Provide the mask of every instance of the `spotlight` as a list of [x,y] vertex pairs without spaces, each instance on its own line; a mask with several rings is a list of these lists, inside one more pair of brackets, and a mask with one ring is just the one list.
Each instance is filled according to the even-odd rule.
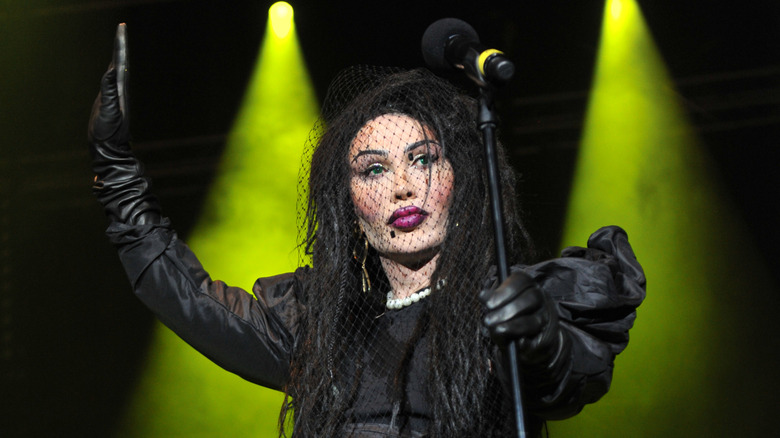
[[269,20],[274,33],[279,38],[285,38],[289,33],[293,24],[293,8],[289,3],[282,1],[273,4],[269,9]]

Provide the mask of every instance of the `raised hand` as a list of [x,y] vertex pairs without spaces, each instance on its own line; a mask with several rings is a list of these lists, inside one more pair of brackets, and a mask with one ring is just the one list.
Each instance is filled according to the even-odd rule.
[[113,57],[108,69],[102,78],[100,91],[93,105],[88,132],[88,137],[91,144],[98,148],[105,147],[119,151],[129,151],[129,129],[127,95],[128,64],[127,51],[127,33],[125,23],[120,23],[117,28],[114,44]]
[[102,78],[100,91],[93,106],[88,128],[88,140],[93,160],[92,167],[95,174],[93,191],[104,206],[106,214],[111,221],[131,225],[140,225],[160,222],[160,211],[157,201],[151,193],[149,180],[143,176],[143,166],[133,154],[130,145],[128,96],[127,91],[128,68],[127,33],[126,24],[118,24],[114,45],[112,61]]

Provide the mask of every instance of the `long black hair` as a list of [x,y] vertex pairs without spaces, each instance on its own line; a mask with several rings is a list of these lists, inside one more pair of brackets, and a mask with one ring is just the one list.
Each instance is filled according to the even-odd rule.
[[[362,367],[353,355],[358,345],[369,349],[367,334],[374,318],[383,312],[387,283],[377,253],[371,249],[365,262],[375,293],[362,293],[360,261],[356,261],[352,250],[359,245],[359,234],[355,232],[356,216],[350,193],[349,147],[358,131],[365,123],[382,114],[405,114],[434,132],[446,159],[453,165],[454,185],[447,229],[431,284],[445,284],[442,290],[432,293],[406,350],[407,357],[424,332],[430,343],[430,376],[426,385],[432,418],[427,433],[433,437],[474,436],[499,436],[512,424],[494,369],[495,351],[481,327],[482,310],[476,294],[488,284],[496,258],[481,135],[475,126],[476,101],[426,70],[394,71],[372,67],[355,67],[343,73],[332,84],[323,109],[323,115],[310,140],[313,150],[309,167],[303,168],[309,182],[304,187],[305,210],[301,227],[301,246],[312,264],[308,275],[300,279],[305,312],[294,350],[290,378],[280,419],[280,427],[295,413],[293,436],[339,436],[348,420],[345,414],[355,399]],[[499,147],[499,161],[509,261],[518,264],[531,243],[517,213],[514,175]],[[409,357],[399,359],[402,367],[393,378],[402,380]],[[344,361],[352,363],[345,374]]]

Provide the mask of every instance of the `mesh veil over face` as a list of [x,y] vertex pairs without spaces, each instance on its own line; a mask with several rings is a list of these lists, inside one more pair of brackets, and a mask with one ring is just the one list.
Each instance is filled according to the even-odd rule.
[[[296,414],[293,435],[302,437],[374,434],[445,436],[500,436],[513,427],[508,410],[509,402],[501,387],[496,369],[497,353],[481,326],[482,309],[477,297],[480,290],[493,285],[494,243],[481,135],[475,127],[476,102],[426,70],[403,71],[373,67],[354,67],[337,76],[326,97],[321,118],[307,143],[300,187],[300,202],[302,262],[312,267],[298,272],[305,313],[298,333],[283,416]],[[499,157],[510,264],[519,262],[528,240],[515,211],[514,178],[500,150]]]

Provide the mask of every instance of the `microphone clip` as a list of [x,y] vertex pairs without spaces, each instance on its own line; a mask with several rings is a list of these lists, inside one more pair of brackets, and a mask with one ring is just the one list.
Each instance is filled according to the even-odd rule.
[[508,83],[514,75],[515,71],[514,64],[499,50],[487,47],[474,41],[473,37],[457,34],[449,37],[444,51],[447,61],[456,68],[464,70],[467,76],[471,79],[480,87],[488,87],[489,85],[502,86]]

